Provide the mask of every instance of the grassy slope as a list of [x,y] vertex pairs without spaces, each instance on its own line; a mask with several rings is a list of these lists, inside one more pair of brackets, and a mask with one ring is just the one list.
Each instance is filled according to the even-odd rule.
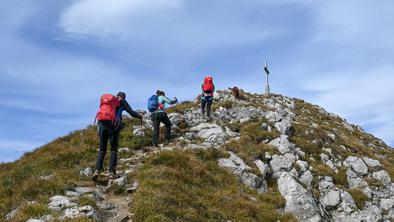
[[[92,185],[89,178],[84,178],[79,176],[79,171],[86,167],[94,167],[95,162],[97,155],[98,142],[97,127],[90,126],[83,130],[76,131],[64,137],[59,138],[44,146],[24,155],[21,159],[12,163],[0,164],[0,217],[4,218],[5,214],[9,212],[13,209],[30,201],[37,200],[37,206],[33,206],[37,210],[31,210],[23,211],[22,215],[17,216],[19,221],[24,221],[31,216],[38,217],[43,215],[48,212],[48,209],[38,209],[47,203],[49,197],[58,194],[62,194],[67,187],[73,187],[77,184],[82,185]],[[149,132],[147,132],[148,137],[140,138],[132,136],[132,125],[137,124],[135,121],[127,120],[128,126],[122,133],[120,141],[120,147],[126,146],[132,148],[138,149],[144,145],[150,144]],[[41,176],[47,176],[52,175],[51,179],[46,181],[39,178]]]
[[[135,175],[141,183],[140,189],[134,197],[134,204],[131,211],[136,214],[134,220],[139,221],[188,220],[194,221],[227,219],[239,221],[269,221],[279,219],[283,221],[294,220],[290,215],[278,215],[276,208],[283,207],[284,201],[277,191],[276,182],[268,179],[270,193],[260,195],[242,185],[233,175],[217,166],[217,158],[224,154],[219,150],[203,151],[186,151],[177,150],[170,152],[165,152],[150,157],[146,162],[144,167]],[[86,129],[74,132],[67,136],[58,139],[26,155],[15,163],[0,164],[0,214],[1,218],[13,209],[32,200],[38,201],[31,207],[24,207],[17,221],[23,221],[30,217],[38,217],[49,212],[46,206],[49,197],[56,194],[62,194],[65,188],[73,186],[86,184],[91,185],[89,178],[83,178],[79,176],[79,171],[88,166],[93,167],[97,154],[98,140],[96,127],[91,126]],[[370,135],[362,133],[358,131],[350,132],[341,124],[339,118],[321,114],[316,107],[300,100],[296,100],[296,122],[292,141],[309,155],[317,159],[313,165],[317,174],[322,175],[332,175],[337,183],[346,186],[346,176],[343,169],[337,174],[320,163],[318,155],[322,152],[323,147],[331,149],[342,156],[355,155],[368,156],[375,159],[379,159],[391,176],[394,177],[394,158],[393,151]],[[220,149],[230,150],[241,156],[250,166],[254,166],[253,161],[257,158],[264,158],[264,152],[276,153],[276,149],[262,143],[266,139],[271,139],[277,136],[277,132],[268,133],[258,130],[262,120],[241,124],[236,123],[228,126],[234,130],[242,133],[241,139],[225,145]],[[147,136],[142,138],[132,136],[132,127],[136,122],[127,119],[127,127],[121,134],[120,147],[128,147],[137,149],[150,144],[150,130],[146,130]],[[182,112],[184,108],[195,107],[193,103],[185,103],[177,108],[173,108],[172,112]],[[327,132],[336,129],[337,140],[331,141],[327,136]],[[54,175],[50,181],[42,181],[39,176]],[[316,129],[311,126],[313,122],[321,126]],[[370,143],[380,147],[381,149],[371,148]],[[249,197],[256,196],[258,201]],[[346,151],[339,145],[345,145]],[[316,144],[310,142],[317,139]]]

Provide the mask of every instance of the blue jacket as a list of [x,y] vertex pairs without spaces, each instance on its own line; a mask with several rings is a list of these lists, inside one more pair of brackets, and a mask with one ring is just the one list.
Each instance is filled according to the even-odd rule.
[[171,100],[168,98],[164,96],[159,96],[158,99],[159,105],[159,109],[158,109],[154,112],[165,112],[166,104],[171,105],[175,104],[178,101],[174,100]]

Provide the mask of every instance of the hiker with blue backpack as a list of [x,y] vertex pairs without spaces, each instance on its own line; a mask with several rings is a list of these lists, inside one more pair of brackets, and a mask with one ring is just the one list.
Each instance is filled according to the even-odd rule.
[[92,180],[96,182],[100,174],[103,169],[103,164],[107,149],[108,139],[110,142],[111,148],[111,152],[109,168],[110,178],[111,179],[117,178],[116,173],[118,154],[119,137],[119,133],[124,127],[124,123],[122,123],[122,112],[124,111],[128,112],[131,116],[140,119],[142,122],[142,115],[139,114],[132,109],[126,100],[126,94],[123,92],[119,92],[116,97],[110,94],[105,94],[101,96],[100,101],[100,107],[98,112],[96,116],[96,120],[98,120],[99,132],[99,151],[94,174],[93,173]]
[[148,109],[151,113],[151,117],[153,124],[153,145],[157,147],[158,145],[159,139],[159,135],[160,123],[164,124],[166,128],[165,137],[165,144],[166,144],[170,143],[171,139],[171,122],[168,117],[166,112],[165,111],[165,104],[172,105],[178,102],[176,96],[173,101],[166,97],[164,92],[159,90],[157,90],[156,95],[151,96],[148,100]]

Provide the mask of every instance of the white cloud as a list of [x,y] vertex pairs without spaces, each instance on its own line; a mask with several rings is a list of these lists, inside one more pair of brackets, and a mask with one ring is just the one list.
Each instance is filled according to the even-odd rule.
[[148,25],[153,22],[161,22],[171,20],[174,14],[182,8],[182,0],[114,0],[110,1],[104,0],[80,0],[75,2],[65,10],[60,19],[60,26],[69,34],[79,36],[87,36],[103,38],[111,37],[112,38],[122,38],[131,35],[142,35],[138,32],[140,27]]

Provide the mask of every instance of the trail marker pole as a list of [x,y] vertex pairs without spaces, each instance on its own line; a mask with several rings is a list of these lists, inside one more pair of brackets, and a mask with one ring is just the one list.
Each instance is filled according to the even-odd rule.
[[265,94],[267,97],[270,93],[269,78],[269,74],[268,65],[266,61],[265,60],[264,70],[266,74],[266,83],[265,90]]

